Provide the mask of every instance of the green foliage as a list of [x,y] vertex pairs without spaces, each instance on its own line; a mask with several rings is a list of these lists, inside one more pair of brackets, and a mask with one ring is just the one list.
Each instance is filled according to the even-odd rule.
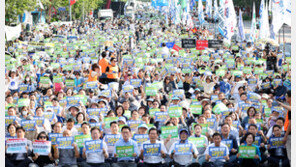
[[6,0],[5,3],[5,24],[9,24],[13,22],[16,22],[17,20],[18,15],[20,15],[24,13],[24,11],[33,11],[36,5],[36,0]]

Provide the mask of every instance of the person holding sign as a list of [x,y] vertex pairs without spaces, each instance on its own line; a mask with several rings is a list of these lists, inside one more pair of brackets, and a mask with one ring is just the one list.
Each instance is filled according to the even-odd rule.
[[[254,166],[258,167],[259,165],[260,160],[261,160],[259,147],[253,144],[253,143],[255,140],[255,136],[251,133],[247,133],[246,136],[246,144],[241,145],[239,148],[239,153],[237,154],[237,158],[239,158],[240,165],[243,167],[247,167]],[[247,146],[249,147],[244,147]]]
[[210,164],[218,167],[219,166],[223,166],[229,159],[229,150],[227,146],[225,144],[221,143],[222,137],[223,136],[219,133],[215,132],[212,136],[214,143],[210,144],[206,149],[205,153],[206,157],[206,162],[203,163],[203,165],[207,165]]
[[273,128],[273,135],[270,137],[268,146],[267,147],[270,155],[268,158],[268,162],[271,167],[273,163],[274,164],[279,164],[281,160],[283,166],[287,167],[290,166],[289,160],[287,155],[287,151],[284,145],[283,138],[281,131],[282,131],[280,126],[278,125],[274,125]]
[[[198,160],[198,161],[201,165],[205,160],[205,153],[204,155],[207,145],[208,147],[208,138],[204,135],[200,134],[202,133],[202,126],[199,124],[195,124],[194,127],[194,133],[192,137],[196,138],[197,140],[197,145],[196,145],[198,153],[199,153]],[[200,141],[203,140],[203,142],[201,142],[201,145],[199,141]],[[189,140],[191,140],[190,137]]]
[[[6,152],[5,157],[5,166],[8,167],[22,167],[27,166],[32,162],[31,159],[30,159],[33,154],[32,149],[32,143],[31,141],[26,139],[25,136],[25,129],[22,127],[17,127],[16,130],[17,135],[17,139],[10,139],[6,142],[5,151]],[[12,140],[14,141],[9,141]]]
[[227,146],[230,152],[229,151],[229,156],[230,162],[234,162],[236,159],[236,155],[238,148],[238,141],[235,139],[237,138],[232,135],[230,135],[230,125],[225,123],[221,125],[222,142],[221,140],[221,142]]
[[91,130],[91,133],[92,141],[101,141],[102,146],[100,146],[102,147],[93,151],[95,152],[91,152],[88,150],[86,145],[84,145],[82,157],[86,159],[86,163],[83,163],[82,166],[87,167],[107,167],[111,166],[107,163],[105,163],[105,159],[109,158],[107,144],[99,138],[101,138],[101,131],[97,127],[93,127]]
[[144,163],[140,163],[139,162],[138,167],[156,167],[160,166],[160,167],[164,166],[163,163],[164,159],[162,158],[165,158],[167,153],[166,149],[162,141],[157,140],[158,138],[158,132],[156,128],[152,127],[149,131],[148,133],[149,135],[149,140],[145,142],[142,143],[139,157],[144,161]]
[[[59,159],[59,166],[64,167],[66,166],[77,167],[77,159],[75,158],[79,158],[79,151],[76,143],[74,143],[72,144],[73,148],[71,149],[67,149],[57,148],[60,146],[56,145],[54,152],[54,155],[55,159]],[[71,131],[67,129],[63,131],[63,137],[71,137],[72,135]]]
[[[40,141],[44,142],[44,144],[40,144],[38,148],[35,149],[34,143],[33,146],[33,150],[34,156],[32,158],[34,161],[34,163],[31,163],[30,166],[33,165],[38,165],[39,167],[44,166],[48,166],[52,165],[53,167],[54,162],[54,158],[52,154],[53,152],[53,150],[50,142],[50,145],[45,145],[46,140],[48,143],[49,138],[44,131],[42,132],[40,132],[37,137],[37,140]],[[39,147],[47,147],[48,146],[50,147],[46,150],[50,152],[46,155],[38,153],[37,154],[37,150],[40,151]]]
[[184,166],[191,167],[195,166],[199,166],[199,163],[192,163],[193,158],[196,159],[198,154],[198,152],[196,148],[192,142],[190,141],[188,141],[189,132],[186,128],[182,128],[181,130],[180,128],[179,134],[180,140],[173,143],[170,148],[169,152],[171,159],[173,159],[172,165],[177,166],[175,167]]
[[131,130],[129,126],[123,126],[121,130],[121,132],[122,138],[118,140],[115,144],[114,155],[115,158],[118,157],[118,162],[112,164],[112,167],[125,167],[127,166],[132,167],[136,167],[137,165],[135,162],[135,158],[139,155],[138,150],[137,142],[131,139],[132,133],[131,135]]

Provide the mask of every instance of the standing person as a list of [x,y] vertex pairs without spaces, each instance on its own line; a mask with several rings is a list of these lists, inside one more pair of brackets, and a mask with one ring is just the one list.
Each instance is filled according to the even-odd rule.
[[99,65],[101,70],[101,74],[102,74],[99,79],[100,82],[104,84],[106,84],[106,80],[107,76],[106,73],[106,69],[108,65],[109,64],[107,58],[106,60],[107,55],[105,51],[103,51],[101,55],[102,57],[103,58],[99,60]]
[[[83,158],[87,159],[86,160],[86,163],[81,166],[88,167],[107,167],[111,166],[107,163],[105,163],[105,159],[107,159],[109,155],[108,154],[108,149],[106,144],[103,140],[102,142],[103,146],[102,147],[102,151],[93,153],[86,153],[86,149],[84,145],[83,152]],[[93,127],[91,130],[91,134],[92,140],[101,140],[101,131],[97,127]]]
[[[179,132],[179,135],[180,139],[181,140],[177,141],[171,145],[169,153],[171,158],[172,160],[173,158],[173,165],[177,167],[183,167],[181,166],[192,167],[196,167],[200,166],[199,163],[192,163],[193,158],[196,159],[198,154],[198,152],[196,148],[192,142],[188,141],[189,132],[186,128],[182,128]],[[190,144],[191,146],[191,150],[188,150],[192,153],[191,154],[185,155],[180,155],[176,154],[176,145],[179,144]]]
[[286,145],[287,152],[289,161],[290,161],[290,165],[291,163],[291,90],[287,91],[286,97],[286,101],[287,101],[289,105],[286,105],[278,101],[278,103],[286,109],[289,111],[287,112],[284,127],[286,128],[284,128],[286,132],[284,138],[284,142]]
[[121,130],[121,132],[122,138],[118,140],[115,144],[114,155],[115,158],[118,157],[117,152],[117,147],[124,146],[133,146],[134,154],[133,152],[132,157],[119,157],[117,163],[113,163],[112,166],[113,167],[136,167],[137,165],[135,162],[136,157],[139,155],[138,149],[137,142],[131,139],[131,130],[129,126],[123,126]]
[[[148,132],[149,136],[149,140],[143,143],[142,143],[140,152],[140,156],[139,156],[144,162],[145,163],[140,163],[139,162],[138,167],[164,167],[165,165],[163,164],[164,160],[163,158],[165,158],[167,153],[166,149],[162,141],[157,140],[158,138],[158,132],[156,128],[152,127],[152,128],[148,130],[150,131]],[[144,146],[148,144],[159,144],[160,146],[160,155],[162,156],[153,156],[145,155],[144,152]]]
[[121,73],[120,69],[117,64],[117,59],[115,58],[111,58],[110,62],[112,62],[107,66],[106,71],[108,82],[108,83],[113,82],[118,82],[121,75]]

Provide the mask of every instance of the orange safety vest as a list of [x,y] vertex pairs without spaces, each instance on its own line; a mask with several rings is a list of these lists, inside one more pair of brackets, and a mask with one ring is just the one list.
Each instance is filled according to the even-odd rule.
[[108,65],[109,69],[109,71],[108,72],[113,74],[107,74],[107,78],[112,79],[117,79],[118,77],[119,69],[117,65],[116,66]]
[[288,114],[288,112],[292,112],[290,111],[287,112],[284,125],[284,130],[287,131],[289,123]]
[[93,77],[91,75],[92,71],[91,69],[88,77],[88,82],[95,81],[97,81],[97,76]]

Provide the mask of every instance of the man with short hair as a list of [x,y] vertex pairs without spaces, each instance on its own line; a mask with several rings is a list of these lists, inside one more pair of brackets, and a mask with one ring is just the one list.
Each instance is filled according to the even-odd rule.
[[[112,167],[127,167],[127,166],[131,167],[135,167],[138,165],[135,163],[135,159],[139,154],[138,149],[137,142],[131,139],[131,130],[129,126],[123,126],[121,130],[121,132],[122,138],[120,139],[115,143],[114,156],[115,157],[118,157],[118,159],[118,162],[112,164]],[[132,155],[132,157],[119,157],[118,156],[117,152],[117,148],[121,147],[122,146],[132,146],[134,151],[134,152]]]
[[[222,124],[221,127],[222,140],[221,142],[226,145],[227,145],[230,152],[229,151],[229,156],[230,162],[235,162],[236,158],[236,155],[238,151],[238,142],[234,136],[230,134],[230,125],[226,123]],[[229,148],[230,146],[231,148]],[[232,144],[232,147],[231,146]]]
[[[152,127],[153,128],[149,129],[149,133],[148,131],[149,136],[149,140],[143,143],[142,143],[140,151],[140,156],[139,156],[144,162],[145,163],[140,163],[139,162],[138,167],[159,167],[157,166],[163,167],[164,165],[163,163],[167,153],[166,149],[162,141],[157,140],[158,138],[158,132],[156,128]],[[146,145],[150,145],[153,144],[157,144],[159,145],[158,149],[160,149],[159,154],[160,155],[154,156],[146,155],[144,152],[144,148]]]
[[78,132],[74,125],[75,121],[73,120],[75,119],[69,118],[67,121],[66,125],[63,129],[64,132],[66,129],[71,131],[72,135],[74,136],[78,135]]
[[[183,167],[181,166],[190,167],[198,167],[199,165],[199,163],[192,163],[193,158],[196,159],[198,154],[198,152],[196,148],[192,142],[190,141],[188,141],[189,132],[186,128],[182,128],[181,130],[180,128],[179,135],[180,139],[181,140],[177,141],[171,145],[169,153],[171,158],[172,160],[173,158],[173,165],[177,167]],[[191,150],[189,150],[190,154],[181,155],[177,154],[176,153],[176,145],[180,145],[181,144],[190,144],[191,146],[190,145]]]
[[[103,140],[102,143],[102,151],[93,153],[86,153],[86,149],[84,145],[83,151],[83,155],[81,156],[86,159],[86,163],[83,164],[84,167],[107,167],[111,166],[107,163],[105,163],[105,158],[106,160],[109,156],[108,153],[108,149],[106,144]],[[101,141],[101,131],[97,127],[93,127],[91,130],[91,134],[92,140],[97,140]]]
[[[215,166],[220,167],[218,166],[222,166],[226,163],[225,162],[229,160],[229,150],[227,146],[225,144],[221,143],[222,137],[222,135],[221,134],[216,132],[212,135],[213,141],[213,143],[208,146],[205,152],[206,158],[206,162],[202,165],[206,164],[210,164],[209,163],[214,165]],[[223,159],[215,159],[210,156],[210,151],[208,150],[213,147],[223,148],[226,152],[226,156],[223,157]]]

